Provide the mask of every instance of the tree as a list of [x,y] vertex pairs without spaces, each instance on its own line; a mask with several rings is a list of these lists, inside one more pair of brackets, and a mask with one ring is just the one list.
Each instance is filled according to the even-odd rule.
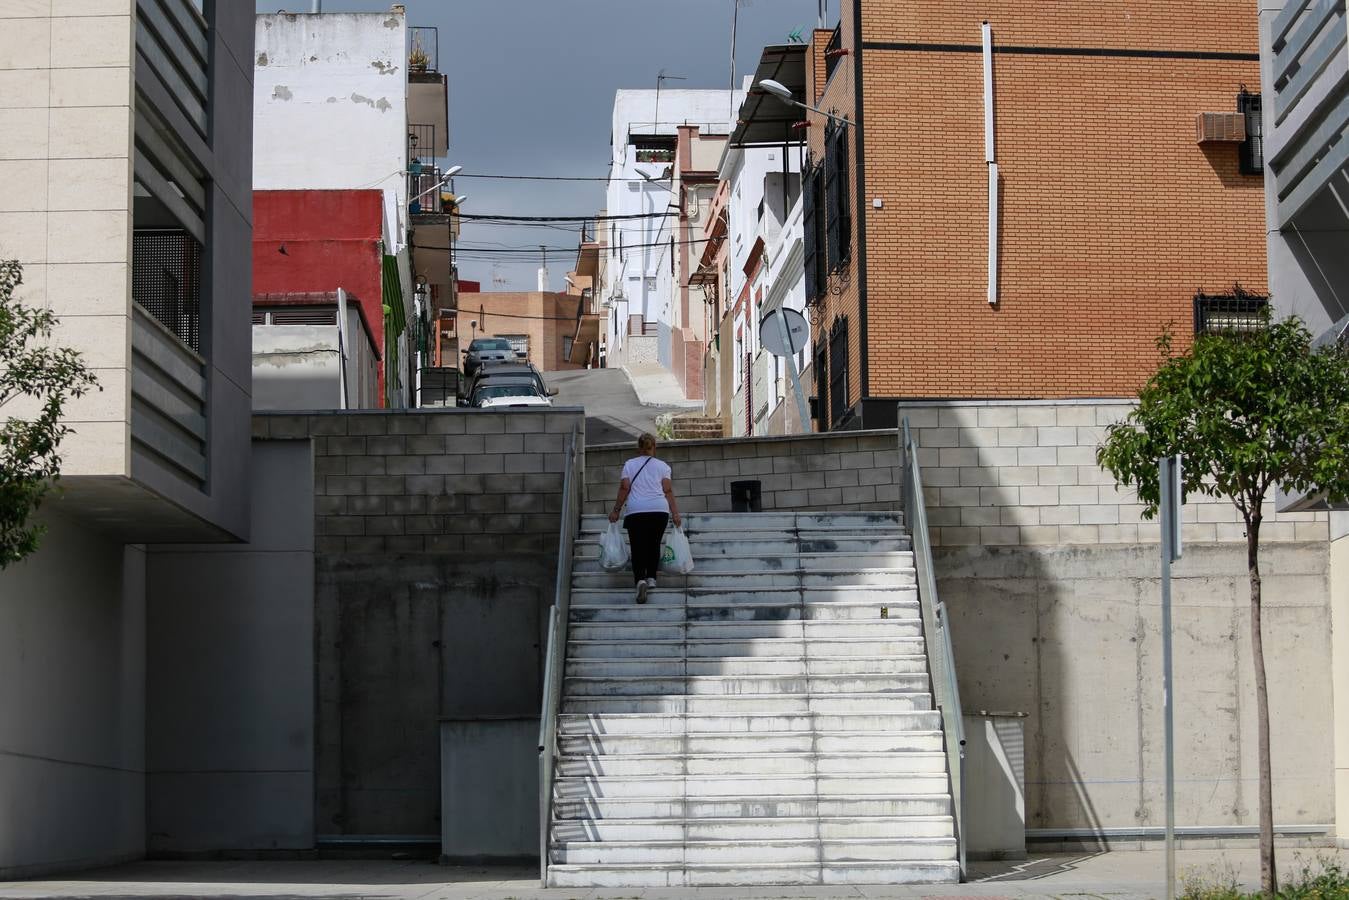
[[35,551],[45,528],[31,519],[59,477],[61,461],[58,446],[71,429],[60,421],[67,400],[84,395],[98,382],[75,350],[51,346],[51,337],[58,320],[49,310],[24,306],[13,296],[22,281],[22,268],[17,262],[0,260],[0,413],[9,403],[22,400],[18,413],[4,417],[0,426],[0,571]]
[[1278,889],[1274,852],[1268,700],[1261,625],[1262,602],[1259,545],[1264,503],[1278,485],[1296,493],[1323,492],[1334,502],[1349,497],[1349,352],[1341,345],[1313,348],[1310,332],[1295,317],[1246,333],[1199,336],[1186,354],[1173,355],[1169,331],[1157,341],[1163,357],[1161,367],[1140,392],[1138,406],[1124,420],[1109,427],[1096,459],[1118,482],[1135,487],[1147,519],[1155,516],[1159,506],[1158,459],[1175,454],[1183,455],[1183,493],[1229,497],[1243,517],[1246,528],[1252,646],[1256,688],[1259,771],[1259,818],[1262,889],[1271,896]]

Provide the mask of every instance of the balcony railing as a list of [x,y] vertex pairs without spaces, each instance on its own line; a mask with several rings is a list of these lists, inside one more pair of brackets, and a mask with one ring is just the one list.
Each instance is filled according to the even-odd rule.
[[429,72],[436,73],[440,72],[438,58],[438,28],[430,26],[409,27],[409,45],[408,52],[409,70],[413,75]]
[[408,198],[409,212],[414,215],[421,214],[437,214],[446,211],[442,198],[442,192],[449,190],[442,183],[445,179],[442,170],[436,166],[421,164],[414,165],[410,164],[408,176]]
[[133,300],[193,352],[200,352],[201,284],[202,247],[185,229],[136,228],[133,234]]

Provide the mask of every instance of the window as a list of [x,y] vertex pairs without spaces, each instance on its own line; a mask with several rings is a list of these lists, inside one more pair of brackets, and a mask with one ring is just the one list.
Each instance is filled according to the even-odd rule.
[[841,26],[836,26],[825,48],[825,63],[826,83],[837,67],[839,60],[843,54],[841,44]]
[[528,357],[529,347],[528,345],[529,339],[527,335],[498,335],[506,341],[517,357],[524,359]]
[[563,336],[562,341],[562,354],[563,360],[568,361],[570,360],[572,354],[574,343],[574,338],[570,336]]
[[851,226],[850,207],[848,199],[849,188],[847,127],[831,120],[826,127],[825,148],[825,179],[826,235],[829,271],[834,272],[846,263],[850,257]]
[[1244,115],[1245,121],[1246,139],[1238,146],[1240,174],[1258,176],[1263,174],[1264,163],[1263,150],[1263,123],[1261,94],[1247,92],[1243,87],[1237,98],[1237,110]]
[[173,228],[135,228],[133,235],[133,300],[193,351],[200,351],[201,279],[202,246],[187,230]]
[[829,347],[829,394],[830,428],[836,427],[842,419],[847,410],[848,400],[848,321],[846,317],[837,317],[830,330]]
[[827,343],[822,339],[814,348],[815,357],[814,376],[816,389],[815,408],[815,414],[820,432],[827,431],[829,426],[829,419],[828,350]]
[[672,137],[647,137],[632,139],[631,143],[636,151],[636,163],[669,163],[675,160],[676,139]]
[[803,178],[803,236],[806,296],[808,302],[822,296],[827,288],[826,271],[821,259],[824,242],[824,219],[821,213],[821,196],[823,183],[818,166],[810,166],[809,162]]
[[1218,334],[1243,334],[1263,329],[1267,326],[1269,312],[1268,297],[1248,294],[1238,288],[1226,295],[1196,295],[1194,299],[1194,332],[1196,336]]

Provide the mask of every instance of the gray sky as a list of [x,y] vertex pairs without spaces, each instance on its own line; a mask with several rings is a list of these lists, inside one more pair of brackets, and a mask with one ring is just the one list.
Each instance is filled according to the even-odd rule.
[[[687,76],[688,81],[665,82],[667,88],[727,88],[733,0],[406,0],[409,26],[438,26],[440,67],[449,78],[450,163],[464,166],[464,173],[605,177],[608,165],[613,92],[621,88],[654,88],[657,72]],[[458,178],[455,191],[468,196],[464,212],[539,216],[595,213],[605,202],[602,182],[551,182]],[[736,82],[753,71],[763,45],[781,43],[798,27],[806,37],[816,23],[817,0],[739,0]],[[465,224],[460,245],[480,247],[576,247],[577,231]],[[526,262],[499,262],[495,268],[499,290],[533,290],[538,259]],[[464,255],[460,263],[460,278],[482,281],[485,290],[493,290],[494,265]],[[323,0],[323,11],[382,11],[388,3],[354,0]],[[309,11],[309,0],[259,0],[258,12]],[[564,273],[574,265],[574,250],[549,264],[553,289],[562,289]],[[837,21],[838,0],[828,0],[828,25]]]

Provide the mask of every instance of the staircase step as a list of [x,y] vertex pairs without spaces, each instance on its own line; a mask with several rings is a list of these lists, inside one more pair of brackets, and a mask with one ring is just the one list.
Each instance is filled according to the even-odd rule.
[[603,659],[653,657],[703,659],[718,659],[732,657],[781,657],[800,658],[804,652],[807,657],[878,656],[882,655],[905,656],[918,655],[924,653],[924,642],[920,637],[888,636],[861,637],[813,637],[807,644],[802,637],[782,638],[746,638],[652,639],[636,640],[629,638],[584,639],[571,634],[568,641],[568,654],[570,659]]
[[[770,511],[755,513],[692,513],[683,517],[685,529],[690,532],[777,530],[787,531],[792,530],[825,531],[840,529],[871,528],[897,529],[904,526],[902,511],[848,512],[792,512]],[[606,514],[589,514],[582,517],[581,534],[602,532],[609,524]]]
[[[917,603],[918,597],[916,585],[882,586],[865,586],[835,585],[824,587],[761,587],[741,585],[733,588],[692,588],[676,587],[667,583],[649,594],[648,605],[685,605],[706,606],[750,604],[776,602],[807,603],[872,603],[878,606],[894,601]],[[572,591],[572,608],[609,605],[633,606],[632,584],[628,583],[618,588],[577,588]]]
[[[832,571],[843,569],[876,570],[904,569],[913,567],[912,552],[899,550],[853,553],[792,553],[749,555],[745,553],[703,556],[694,555],[695,573],[743,572],[748,562],[757,571],[770,573]],[[581,575],[604,571],[597,556],[591,557],[576,557],[573,564],[573,581]]]
[[704,776],[728,775],[741,776],[770,775],[797,775],[811,777],[818,775],[850,775],[862,772],[901,775],[945,773],[946,753],[936,751],[842,752],[819,754],[809,751],[802,753],[777,753],[757,752],[743,753],[643,755],[566,755],[559,760],[556,769],[558,777]]
[[717,733],[707,734],[677,732],[664,734],[617,735],[613,734],[585,734],[563,735],[560,740],[560,749],[564,756],[605,755],[644,755],[782,753],[857,753],[943,752],[943,736],[939,730],[908,732],[841,731],[832,733],[805,731]]
[[895,817],[861,816],[821,818],[812,816],[806,817],[724,818],[710,819],[658,818],[574,820],[554,821],[552,833],[554,843],[569,844],[593,842],[757,840],[845,840],[913,837],[952,838],[954,825],[949,815]]
[[714,798],[685,798],[681,795],[664,798],[640,797],[581,797],[556,800],[553,805],[555,820],[571,822],[602,821],[610,819],[685,819],[691,822],[725,818],[762,819],[812,817],[908,817],[951,816],[952,804],[949,795],[938,793],[869,795],[796,796],[726,796]]
[[657,677],[724,675],[775,675],[904,674],[923,673],[927,671],[926,658],[920,654],[906,656],[774,657],[732,657],[708,659],[675,657],[590,659],[568,659],[564,673],[568,676],[626,678],[642,675]]
[[784,675],[756,676],[731,675],[655,676],[607,677],[570,676],[565,679],[564,692],[569,697],[595,696],[608,697],[643,695],[688,695],[719,696],[757,694],[810,694],[831,695],[861,693],[907,693],[926,692],[929,688],[926,672],[909,674]]
[[[688,575],[661,573],[657,579],[666,587],[705,588],[733,588],[751,581],[762,586],[791,588],[878,585],[893,586],[912,585],[917,582],[913,566],[884,568],[824,568],[777,570],[747,568],[742,560],[737,568],[704,572],[697,569]],[[629,570],[610,571],[574,571],[572,578],[572,588],[633,588],[633,581]]]
[[727,605],[698,602],[681,603],[658,590],[648,593],[647,603],[640,605],[635,603],[630,591],[625,603],[573,604],[568,612],[571,623],[641,622],[654,623],[722,621],[863,620],[904,619],[917,620],[921,618],[921,610],[916,599],[900,599],[905,596],[896,592],[894,599],[869,600],[860,602],[835,600],[799,603],[787,598],[776,601],[767,597],[750,602]]
[[959,863],[953,860],[867,863],[861,862],[794,864],[687,865],[682,868],[651,864],[557,865],[549,867],[549,887],[731,887],[852,884],[924,884],[955,883],[959,881]]
[[772,734],[797,731],[846,732],[853,731],[884,732],[940,731],[942,725],[939,711],[927,710],[864,711],[860,713],[798,714],[755,713],[672,716],[658,713],[617,713],[601,712],[582,714],[562,712],[559,717],[559,733],[563,735],[594,734],[617,735],[672,734]]
[[942,794],[947,791],[948,780],[945,772],[932,773],[885,774],[881,773],[806,776],[788,774],[641,776],[565,776],[555,779],[555,800],[630,797],[666,798],[682,794],[689,798],[705,798],[723,796],[763,796],[809,798],[838,795],[875,794]]
[[794,639],[807,642],[835,638],[917,639],[922,635],[921,619],[880,619],[871,620],[823,620],[739,621],[645,622],[573,623],[569,629],[569,641],[618,641],[622,642],[728,640]]
[[753,712],[783,714],[821,713],[828,714],[851,713],[882,713],[932,709],[931,695],[925,692],[917,693],[885,693],[830,695],[790,694],[756,694],[709,696],[658,695],[611,697],[565,697],[562,703],[562,713],[649,713],[702,715],[706,714],[733,715]]
[[582,841],[550,845],[550,861],[561,865],[584,863],[601,865],[614,863],[725,864],[740,861],[751,864],[780,862],[811,863],[842,861],[876,862],[906,860],[934,861],[956,858],[955,839],[948,837],[913,837],[885,839],[793,840],[620,841],[616,842]]

